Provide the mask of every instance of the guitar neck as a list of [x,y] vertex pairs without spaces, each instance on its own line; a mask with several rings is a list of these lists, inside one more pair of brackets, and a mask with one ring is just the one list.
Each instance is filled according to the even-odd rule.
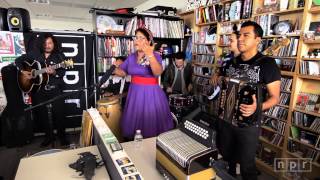
[[[35,76],[37,76],[46,72],[46,68],[43,68],[39,70],[35,70],[34,74],[35,72]],[[60,64],[57,64],[50,66],[51,68],[56,69],[61,68],[63,63],[58,63]]]

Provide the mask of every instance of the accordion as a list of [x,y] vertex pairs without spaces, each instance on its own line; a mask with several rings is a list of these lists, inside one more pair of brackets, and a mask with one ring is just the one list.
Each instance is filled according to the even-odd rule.
[[[262,84],[256,83],[247,82],[236,79],[231,78],[223,81],[221,90],[220,95],[216,102],[215,111],[214,113],[218,118],[233,124],[237,126],[242,127],[253,126],[258,124],[262,114],[262,107],[264,87]],[[256,96],[256,101],[257,107],[255,113],[248,117],[244,117],[240,109],[240,104],[253,104],[252,94]]]
[[164,175],[168,179],[212,179],[215,177],[215,173],[210,166],[210,160],[217,159],[218,152],[216,146],[216,131],[212,128],[199,122],[192,120],[186,120],[180,124],[178,129],[175,129],[161,134],[157,137],[156,146],[156,166],[160,173]]

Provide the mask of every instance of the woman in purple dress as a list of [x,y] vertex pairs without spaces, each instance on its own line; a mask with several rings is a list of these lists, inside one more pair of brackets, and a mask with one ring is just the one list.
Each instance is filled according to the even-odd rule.
[[135,32],[135,39],[134,41],[136,52],[129,55],[125,62],[118,68],[117,67],[114,73],[119,76],[131,75],[131,83],[128,92],[126,103],[121,120],[121,128],[123,137],[127,139],[133,139],[136,130],[140,129],[144,137],[153,137],[158,135],[173,128],[174,126],[167,99],[165,94],[158,84],[158,78],[163,72],[160,55],[154,52],[154,47],[152,34],[148,29],[142,28],[138,28]]

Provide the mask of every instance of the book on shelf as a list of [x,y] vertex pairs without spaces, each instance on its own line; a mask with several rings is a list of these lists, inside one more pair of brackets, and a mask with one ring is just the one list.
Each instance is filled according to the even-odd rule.
[[305,127],[311,130],[312,131],[320,133],[320,117],[318,117],[311,115],[303,113],[298,111],[294,111],[293,114],[292,119],[292,123],[295,125]]
[[299,140],[300,138],[300,129],[294,126],[291,126],[290,128],[291,132],[290,130],[291,134],[291,136],[294,140],[295,139]]
[[194,45],[193,48],[193,52],[196,54],[201,54],[214,55],[216,47],[216,46],[205,45],[199,44],[201,45]]
[[123,56],[127,56],[132,53],[134,52],[134,44],[132,39],[125,38],[119,37],[99,37],[97,40],[98,57],[110,57]]
[[282,135],[284,135],[285,131],[286,123],[269,117],[265,116],[264,116],[262,120],[262,125],[272,129],[278,133]]
[[301,61],[300,64],[300,74],[308,75],[319,76],[320,74],[320,61]]
[[272,27],[278,22],[280,17],[276,15],[270,14],[266,14],[264,15],[256,16],[254,17],[254,21],[258,23],[261,27],[262,28],[264,33],[263,32],[263,36],[269,36],[273,34],[273,32]]
[[207,64],[214,64],[214,56],[210,55],[196,55],[195,63],[196,61],[196,63]]
[[319,154],[316,149],[313,149],[309,147],[302,144],[300,144],[290,139],[288,139],[287,149],[290,153],[294,153],[295,155],[295,157],[310,158],[314,161],[316,161],[317,155]]
[[271,108],[264,113],[267,114],[269,116],[271,116],[281,120],[286,121],[287,119],[288,113],[288,109],[283,107],[277,106],[275,106]]
[[320,111],[320,99],[318,94],[305,93],[301,92],[300,92],[297,97],[296,108],[298,108],[298,109],[312,112],[316,112],[319,113]]
[[290,98],[291,94],[287,93],[281,93],[280,96],[280,100],[279,104],[282,105],[289,106],[290,100]]
[[281,82],[280,89],[283,91],[291,91],[292,81],[293,83],[293,78],[281,77]]
[[316,144],[317,138],[318,140],[318,135],[310,132],[304,131],[306,130],[301,130],[300,133],[300,140],[301,142],[315,146]]

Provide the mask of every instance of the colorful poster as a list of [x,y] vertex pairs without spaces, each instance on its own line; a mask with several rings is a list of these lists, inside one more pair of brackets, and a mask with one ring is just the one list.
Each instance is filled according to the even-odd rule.
[[14,48],[13,44],[12,33],[10,32],[4,31],[0,31],[0,56],[3,55],[14,55]]
[[26,53],[24,42],[24,40],[23,33],[12,33],[14,45],[15,53],[16,56],[21,56],[21,55]]

